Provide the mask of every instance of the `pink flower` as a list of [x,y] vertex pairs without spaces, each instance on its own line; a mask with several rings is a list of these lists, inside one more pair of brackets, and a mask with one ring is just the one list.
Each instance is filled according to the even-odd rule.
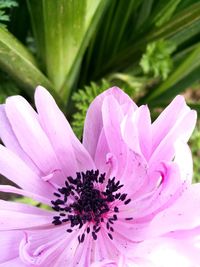
[[51,96],[43,87],[37,87],[35,95],[37,114],[24,98],[17,96],[9,97],[0,110],[0,136],[5,146],[0,145],[0,173],[20,187],[0,185],[0,191],[19,194],[32,198],[51,207],[49,210],[9,201],[0,200],[0,223],[1,239],[0,266],[31,266],[54,267],[66,266],[117,267],[133,266],[150,267],[180,266],[185,267],[198,267],[200,260],[199,246],[200,228],[200,184],[191,185],[192,173],[192,161],[187,142],[196,122],[196,112],[190,110],[181,96],[176,97],[155,122],[151,123],[148,106],[137,107],[131,99],[118,88],[113,87],[97,97],[90,106],[86,117],[82,145],[75,136],[69,124]]

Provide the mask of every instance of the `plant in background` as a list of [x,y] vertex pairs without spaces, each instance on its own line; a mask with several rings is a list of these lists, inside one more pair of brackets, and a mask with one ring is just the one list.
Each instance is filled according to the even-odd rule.
[[[74,110],[70,103],[71,95],[80,88],[84,88],[92,82],[98,83],[102,79],[110,81],[110,77],[120,73],[121,77],[132,76],[135,81],[144,82],[139,87],[142,92],[138,94],[140,103],[147,102],[152,106],[165,106],[171,98],[199,80],[199,72],[200,66],[199,53],[200,49],[198,39],[200,31],[200,2],[193,0],[171,0],[167,2],[162,1],[132,0],[128,2],[122,1],[101,0],[95,1],[86,0],[80,1],[74,1],[62,0],[58,1],[50,0],[39,1],[35,0],[19,1],[4,0],[1,4],[8,8],[18,5],[10,13],[8,9],[2,9],[6,16],[11,13],[8,30],[0,27],[0,68],[8,74],[26,94],[32,97],[35,86],[39,84],[46,86],[56,99],[63,110],[71,116]],[[28,38],[34,40],[34,54],[30,53]],[[140,67],[140,61],[145,72],[152,72],[153,76],[149,82],[150,77],[143,73]],[[129,92],[133,92],[131,84]],[[178,48],[171,54],[174,47]],[[123,87],[123,77],[120,84]],[[128,87],[125,80],[124,86]],[[3,86],[0,91],[4,91]],[[147,53],[144,52],[147,47]]]
[[37,113],[22,96],[10,96],[0,110],[0,119],[1,123],[0,136],[6,146],[0,145],[0,172],[19,186],[0,185],[0,191],[23,195],[50,206],[49,210],[25,204],[0,200],[0,220],[1,244],[0,264],[12,266],[68,266],[105,267],[111,264],[116,267],[147,266],[198,266],[200,259],[198,247],[200,223],[196,210],[200,201],[200,184],[192,184],[192,158],[187,143],[196,123],[196,112],[187,106],[183,97],[177,96],[153,123],[151,123],[150,112],[146,105],[138,106],[122,91],[116,87],[111,88],[98,95],[89,107],[85,120],[82,145],[74,134],[68,122],[47,90],[39,86],[35,93],[35,102]]
[[5,11],[7,11],[13,8],[13,7],[17,7],[18,5],[17,1],[13,0],[0,0],[0,27],[6,27],[6,24],[9,20],[9,16],[7,12]]
[[171,54],[175,51],[176,47],[173,43],[161,40],[158,40],[160,41],[150,43],[147,47],[146,52],[142,57],[140,62],[140,66],[141,66],[145,74],[153,75],[156,78],[160,78],[164,80],[166,80],[173,68],[173,62],[171,56]]

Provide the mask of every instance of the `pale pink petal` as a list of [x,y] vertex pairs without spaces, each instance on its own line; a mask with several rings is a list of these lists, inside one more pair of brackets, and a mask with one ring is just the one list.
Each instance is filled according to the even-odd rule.
[[147,106],[141,106],[138,110],[138,116],[136,124],[135,122],[135,127],[137,127],[138,131],[140,148],[142,153],[146,159],[148,161],[151,155],[152,141],[151,123],[151,119],[149,110]]
[[109,164],[107,162],[107,156],[110,150],[109,151],[108,143],[106,139],[105,133],[103,128],[102,128],[97,145],[94,159],[96,167],[100,170],[100,172],[104,173],[105,172],[107,173],[109,168]]
[[109,242],[106,243],[105,240],[105,233],[100,232],[98,236],[98,242],[93,242],[91,248],[93,253],[90,254],[92,254],[91,256],[92,262],[100,262],[101,265],[102,261],[104,262],[104,258],[105,259],[109,258],[109,250],[107,246],[107,245]]
[[39,116],[39,120],[53,147],[58,157],[67,176],[75,174],[78,169],[81,170],[90,169],[94,167],[93,162],[90,156],[87,151],[80,142],[74,134],[69,124],[64,115],[58,107],[53,98],[47,90],[40,86],[38,86],[35,93],[35,102]]
[[135,250],[134,254],[139,255],[137,256],[143,255],[144,258],[151,260],[156,267],[175,267],[179,266],[184,267],[199,267],[200,258],[199,249],[199,239],[200,235],[196,236],[196,239],[198,236],[198,246],[195,246],[194,239],[190,238],[183,239],[162,237],[155,239],[150,239],[141,243]]
[[[172,206],[164,210],[158,214],[153,220],[150,225],[150,229],[151,234],[156,235],[160,235],[174,231],[194,228],[200,225],[200,213],[198,212],[200,209],[200,184],[193,184],[184,192],[176,202],[174,202]],[[162,224],[162,227],[158,226]]]
[[169,132],[165,138],[161,141],[159,145],[155,150],[151,157],[149,164],[153,165],[161,159],[164,160],[172,160],[175,155],[175,143],[176,141],[180,141],[187,142],[188,138],[191,134],[193,129],[196,122],[196,113],[197,112],[193,111],[188,112],[183,119],[184,120],[178,120],[176,124]]
[[147,165],[146,161],[139,155],[130,149],[129,148],[125,167],[123,173],[120,178],[119,176],[120,182],[120,183],[124,185],[122,189],[125,192],[129,194],[127,195],[133,199],[137,196],[135,196],[136,192],[140,195],[140,190],[141,188],[143,193],[144,191],[144,184],[145,186],[148,182],[149,178],[147,171],[148,166]]
[[127,158],[127,146],[123,140],[120,126],[123,118],[123,112],[119,104],[116,99],[112,96],[107,96],[104,100],[103,102],[102,111],[103,122],[104,130],[106,138],[108,141],[108,145],[111,153],[114,154],[117,160],[119,169],[118,170],[118,177],[120,177],[125,167]]
[[1,145],[0,146],[0,173],[15,183],[19,186],[26,190],[45,197],[50,198],[51,198],[55,189],[48,183],[41,180],[36,173],[34,173],[32,169],[29,168],[23,160],[22,160],[11,151],[10,151],[5,147]]
[[172,102],[153,124],[152,127],[152,134],[153,140],[152,155],[149,164],[153,165],[160,160],[172,160],[175,154],[175,150],[174,145],[177,140],[187,142],[193,130],[196,123],[197,116],[196,111],[190,110],[188,106],[187,107],[183,98],[179,96],[179,97],[175,98]]
[[[51,206],[51,202],[49,198],[46,198],[37,194],[31,193],[33,192],[23,190],[15,187],[14,186],[4,185],[0,185],[0,192],[11,193],[16,194],[30,198],[42,203],[49,205],[50,204]],[[52,198],[53,200],[53,195]]]
[[0,246],[1,250],[0,257],[0,267],[1,265],[1,264],[7,261],[9,261],[18,257],[19,253],[19,245],[23,237],[23,233],[20,231],[14,231],[16,232],[10,231],[1,231],[0,236],[1,236],[0,241]]
[[[43,173],[45,175],[46,175],[58,169],[61,170],[61,167],[58,161],[54,151],[46,135],[42,129],[39,123],[37,114],[28,103],[25,99],[19,96],[14,96],[8,98],[6,102],[5,111],[10,123],[13,130],[22,148],[29,156]],[[63,177],[61,172],[60,175],[56,178],[58,182],[65,178]]]
[[31,267],[23,263],[19,257],[15,257],[17,258],[12,259],[0,264],[0,267]]
[[174,163],[175,161],[178,165],[180,170],[181,178],[183,181],[187,181],[188,183],[192,183],[193,171],[193,165],[192,154],[188,144],[184,143],[185,142],[177,141],[175,145],[175,158]]
[[21,158],[27,165],[37,173],[39,173],[39,169],[37,167],[24,151],[22,149],[12,129],[8,119],[5,112],[5,105],[0,105],[0,122],[1,120],[0,127],[0,137],[5,146],[11,150]]
[[90,266],[92,267],[118,267],[117,263],[112,260],[102,260],[104,261],[95,262]]
[[[176,164],[172,163],[167,165],[163,163],[163,169],[159,169],[163,174],[157,182],[157,186],[149,192],[145,193],[145,189],[140,191],[140,196],[138,193],[137,199],[135,196],[133,199],[128,205],[121,208],[120,217],[123,218],[129,217],[133,217],[135,223],[141,223],[150,222],[155,216],[155,215],[171,206],[173,206],[175,201],[183,194],[184,190],[186,190],[187,186],[180,178],[179,170]],[[143,190],[144,194],[141,194]],[[145,184],[144,188],[147,186]]]
[[153,147],[153,151],[166,136],[172,128],[176,125],[179,120],[183,120],[183,119],[188,112],[190,112],[190,108],[186,105],[184,98],[185,97],[178,95],[180,96],[175,97],[174,99],[165,109],[160,115],[153,123],[152,126]]
[[64,115],[60,110],[56,104],[54,100],[47,90],[40,86],[38,86],[35,93],[35,102],[39,117],[39,121],[48,137],[61,163],[66,176],[70,176],[75,174],[78,169],[78,164],[76,159],[75,154],[71,141],[71,129]]
[[51,211],[43,210],[39,208],[20,203],[6,201],[0,200],[0,231],[7,230],[14,230],[21,229],[34,228],[38,229],[45,226],[46,227],[53,227],[52,223],[53,217],[56,213]]
[[[31,264],[42,266],[54,267],[65,266],[80,266],[78,262],[75,261],[79,259],[78,258],[77,251],[82,249],[84,246],[84,244],[79,244],[77,238],[78,234],[76,230],[72,233],[66,233],[66,225],[62,226],[54,227],[51,229],[44,229],[33,231],[32,230],[24,231],[24,238],[20,245],[20,256],[23,262],[29,266]],[[87,266],[86,264],[81,266]],[[72,263],[75,262],[75,264]]]
[[101,94],[97,97],[95,99],[90,106],[87,112],[87,113],[84,126],[83,139],[83,144],[87,149],[92,157],[94,157],[99,137],[103,126],[101,110],[102,110],[102,105],[104,100],[107,96],[112,95],[116,100],[121,107],[122,107],[123,111],[127,110],[130,106],[134,109],[138,108],[137,107],[133,101],[131,100],[129,96],[125,94],[122,90],[116,87],[113,87]]
[[51,222],[52,220],[52,215],[41,215],[41,216],[33,214],[21,213],[13,211],[8,211],[0,210],[0,229],[1,231],[8,230],[27,229],[35,228],[33,229],[38,229],[52,226]]
[[140,155],[143,156],[142,152],[141,151],[139,137],[139,130],[137,126],[137,123],[140,112],[140,107],[134,112],[133,113],[131,109],[126,116],[124,118],[122,122],[122,136],[124,141],[131,150]]

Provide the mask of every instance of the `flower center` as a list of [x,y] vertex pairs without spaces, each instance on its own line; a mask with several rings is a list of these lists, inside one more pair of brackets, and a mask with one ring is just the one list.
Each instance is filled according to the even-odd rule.
[[[127,194],[118,192],[117,191],[124,186],[113,177],[112,179],[108,179],[105,187],[105,173],[100,175],[99,170],[90,170],[92,171],[81,172],[77,172],[77,175],[75,179],[70,176],[65,182],[65,186],[57,189],[59,190],[53,194],[58,198],[55,201],[51,201],[53,209],[58,212],[58,215],[53,217],[52,223],[55,225],[59,225],[68,221],[70,228],[66,230],[70,234],[73,230],[78,228],[81,229],[83,225],[87,224],[86,231],[87,234],[91,233],[94,240],[97,240],[97,234],[101,228],[101,224],[105,222],[109,238],[113,240],[112,232],[114,232],[113,223],[118,220],[117,213],[119,212],[119,208],[113,203],[116,201],[122,201],[126,205],[132,200],[127,198]],[[78,236],[79,243],[83,242],[86,234],[84,233]],[[129,220],[133,218],[125,218]]]

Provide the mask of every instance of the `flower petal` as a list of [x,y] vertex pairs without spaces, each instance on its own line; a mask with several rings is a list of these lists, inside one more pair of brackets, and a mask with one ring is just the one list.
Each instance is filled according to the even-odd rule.
[[130,106],[134,109],[138,108],[137,107],[130,97],[117,87],[112,87],[101,94],[97,97],[95,99],[91,104],[87,112],[86,118],[85,120],[83,138],[83,144],[87,149],[92,157],[94,157],[99,137],[100,136],[103,125],[102,116],[102,105],[104,100],[107,96],[112,95],[113,97],[123,109],[123,111],[127,110]]
[[7,185],[0,185],[0,192],[3,192],[16,194],[30,198],[42,203],[49,205],[51,205],[51,203],[50,199],[44,197],[37,194],[35,194],[31,192],[20,189],[13,186]]
[[17,258],[12,259],[0,264],[0,267],[27,267],[27,265],[22,262],[19,257],[15,257]]
[[[25,99],[19,96],[14,96],[8,98],[6,102],[5,110],[10,123],[13,130],[21,146],[42,172],[45,175],[49,174],[56,170],[61,170],[61,167],[58,161],[54,151],[47,137],[41,127],[39,123],[37,114],[28,103]],[[58,181],[63,179],[61,172],[57,178],[57,182]]]
[[15,183],[19,186],[26,190],[45,197],[50,198],[52,197],[54,190],[54,188],[47,182],[42,181],[23,161],[11,151],[10,151],[5,147],[1,145],[0,146],[0,173]]
[[[185,238],[173,238],[162,237],[155,239],[150,239],[141,243],[135,250],[134,254],[141,256],[142,254],[144,258],[151,260],[156,267],[175,267],[179,266],[184,267],[198,267],[200,260],[199,247],[195,247],[194,240],[189,238],[183,239]],[[198,242],[199,244],[199,239]]]
[[176,125],[179,120],[183,120],[183,119],[188,112],[190,112],[190,108],[186,105],[184,98],[185,97],[178,95],[180,96],[175,97],[174,99],[165,109],[160,115],[153,123],[152,126],[153,146],[153,150],[157,147],[162,140],[166,137],[171,129]]
[[7,230],[27,229],[32,228],[38,228],[38,229],[45,226],[48,227],[52,227],[53,225],[51,224],[53,216],[55,215],[55,212],[52,212],[40,209],[36,207],[30,206],[25,204],[6,201],[0,200],[0,231]]
[[181,174],[181,178],[183,181],[187,181],[190,185],[192,183],[193,171],[193,165],[192,154],[188,144],[185,143],[180,141],[177,141],[175,145],[175,158],[174,162],[179,166],[180,174]]
[[[172,206],[166,209],[161,212],[155,217],[151,223],[150,228],[151,233],[156,236],[161,235],[174,231],[194,228],[200,225],[200,214],[196,211],[200,210],[200,184],[193,184],[186,190],[176,202],[174,202]],[[161,223],[162,227],[158,227]]]
[[70,175],[74,174],[79,170],[91,169],[93,166],[93,162],[90,156],[87,151],[80,142],[74,134],[69,124],[64,115],[60,110],[52,97],[47,90],[40,86],[36,90],[35,97],[35,101],[38,113],[39,113],[39,119],[42,126],[50,140],[53,147],[61,163],[66,175]]
[[22,149],[12,129],[8,119],[5,112],[5,105],[0,105],[0,122],[1,120],[0,127],[0,137],[3,142],[5,146],[11,150],[17,155],[32,169],[37,173],[39,173],[39,169],[37,167],[24,151]]
[[147,106],[142,106],[140,107],[139,107],[137,111],[138,111],[137,121],[135,121],[135,127],[137,127],[138,131],[140,148],[142,153],[146,159],[148,161],[151,155],[152,141],[151,123],[151,119],[149,110]]
[[152,134],[153,140],[152,155],[149,164],[152,165],[162,160],[172,160],[174,156],[175,152],[174,144],[178,140],[185,142],[187,142],[194,128],[196,121],[197,116],[196,111],[192,110],[186,105],[183,97],[177,96],[172,102],[161,114],[158,118],[152,125]]
[[75,174],[78,169],[78,164],[75,156],[75,152],[72,145],[71,140],[71,130],[69,125],[63,113],[59,109],[54,100],[47,90],[40,86],[37,86],[35,94],[35,102],[39,117],[40,124],[49,138],[58,158],[61,163],[66,176],[70,176]]
[[2,262],[3,263],[7,261],[9,261],[18,257],[19,253],[19,245],[23,237],[23,233],[20,231],[14,231],[16,232],[10,231],[1,231],[1,236],[0,245],[1,249],[0,258],[0,267]]
[[32,264],[35,266],[46,266],[50,267],[71,266],[90,266],[88,265],[81,265],[77,262],[78,260],[77,251],[83,249],[81,248],[87,249],[87,246],[84,244],[79,244],[77,237],[79,233],[77,230],[71,233],[66,233],[66,225],[62,226],[60,226],[47,229],[41,229],[24,231],[24,238],[21,243],[20,248],[20,257],[28,266]]
[[121,128],[120,126],[123,118],[123,113],[122,109],[118,103],[113,96],[110,95],[105,98],[103,102],[102,109],[103,124],[106,138],[107,140],[110,151],[116,157],[118,164],[118,177],[121,177],[121,173],[122,174],[126,164],[127,156],[127,147],[122,137]]

